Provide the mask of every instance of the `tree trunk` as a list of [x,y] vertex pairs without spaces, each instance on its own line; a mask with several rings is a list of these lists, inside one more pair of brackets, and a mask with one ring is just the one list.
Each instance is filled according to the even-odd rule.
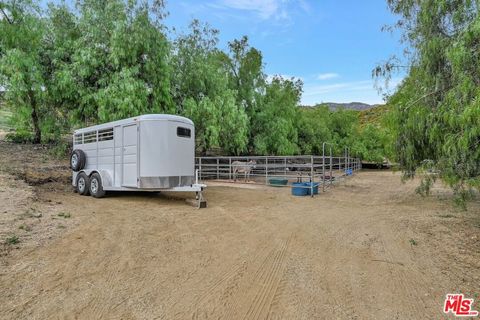
[[39,125],[39,120],[37,110],[37,105],[34,93],[30,92],[29,94],[31,105],[32,110],[31,115],[34,132],[33,143],[40,143],[41,141],[41,133]]

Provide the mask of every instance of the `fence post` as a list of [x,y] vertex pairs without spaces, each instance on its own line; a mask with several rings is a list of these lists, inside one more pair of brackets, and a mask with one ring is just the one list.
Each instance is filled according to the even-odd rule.
[[311,191],[310,189],[311,197],[313,197],[314,196],[313,191],[314,175],[314,158],[312,154],[311,159],[311,172],[310,187]]
[[202,180],[202,159],[203,158],[199,157],[199,176],[201,182]]
[[268,156],[266,156],[265,159],[265,184],[268,185]]
[[229,180],[231,180],[232,179],[231,174],[232,173],[231,170],[232,172],[231,167],[231,157],[229,157]]
[[349,171],[350,167],[350,151],[348,148],[347,153],[347,171]]
[[350,148],[348,151],[348,170],[352,169],[351,168],[351,161]]
[[219,158],[217,158],[217,181],[219,178]]
[[332,152],[332,148],[330,145],[330,171],[329,176],[330,186],[331,188],[333,178],[332,175],[333,163]]
[[325,191],[325,143],[323,143],[322,150],[322,174],[323,178],[322,179],[322,189],[324,193]]

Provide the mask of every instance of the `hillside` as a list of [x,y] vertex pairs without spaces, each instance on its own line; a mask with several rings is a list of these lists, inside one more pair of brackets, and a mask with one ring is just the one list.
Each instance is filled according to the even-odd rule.
[[335,110],[339,108],[349,109],[354,110],[362,111],[363,110],[367,110],[375,107],[377,105],[372,105],[364,103],[358,102],[342,103],[338,103],[326,102],[328,103],[324,103],[332,110]]
[[391,107],[387,105],[376,105],[369,109],[360,111],[359,116],[360,126],[362,127],[368,123],[375,124],[373,125],[381,126],[382,124],[382,119],[391,109]]
[[326,103],[320,103],[313,106],[303,106],[301,107],[308,108],[313,108],[326,105],[328,106],[330,110],[336,110],[341,108],[360,111],[367,110],[368,110],[377,106],[379,105],[372,105],[360,102],[340,103],[328,102],[324,102]]

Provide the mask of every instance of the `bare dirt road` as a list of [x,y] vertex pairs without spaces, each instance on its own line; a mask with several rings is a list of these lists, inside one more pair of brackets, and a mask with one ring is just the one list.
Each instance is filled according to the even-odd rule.
[[[80,196],[71,192],[63,182],[57,180],[33,187],[3,177],[1,200],[6,203],[4,213],[29,210],[43,213],[41,217],[28,217],[24,220],[11,219],[10,225],[32,224],[30,239],[22,229],[20,243],[3,256],[0,266],[0,318],[7,319],[284,319],[445,319],[442,310],[445,293],[461,292],[474,299],[480,292],[479,206],[474,202],[466,213],[454,209],[448,192],[436,188],[433,197],[424,199],[414,194],[415,183],[401,184],[399,175],[388,172],[362,172],[346,182],[313,199],[292,197],[287,189],[247,189],[227,187],[210,187],[206,194],[210,206],[198,211],[178,200],[155,194],[118,194],[102,199]],[[39,235],[49,229],[48,237]]]

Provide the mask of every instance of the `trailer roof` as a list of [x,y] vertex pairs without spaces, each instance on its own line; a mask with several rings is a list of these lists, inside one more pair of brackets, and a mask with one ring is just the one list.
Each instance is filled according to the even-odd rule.
[[131,123],[136,121],[151,120],[160,120],[175,121],[189,124],[194,125],[190,119],[181,116],[166,114],[144,114],[146,115],[141,115],[134,117],[129,118],[115,121],[101,124],[74,130],[74,133],[79,133],[87,131],[98,130],[104,129],[112,127],[126,124]]

